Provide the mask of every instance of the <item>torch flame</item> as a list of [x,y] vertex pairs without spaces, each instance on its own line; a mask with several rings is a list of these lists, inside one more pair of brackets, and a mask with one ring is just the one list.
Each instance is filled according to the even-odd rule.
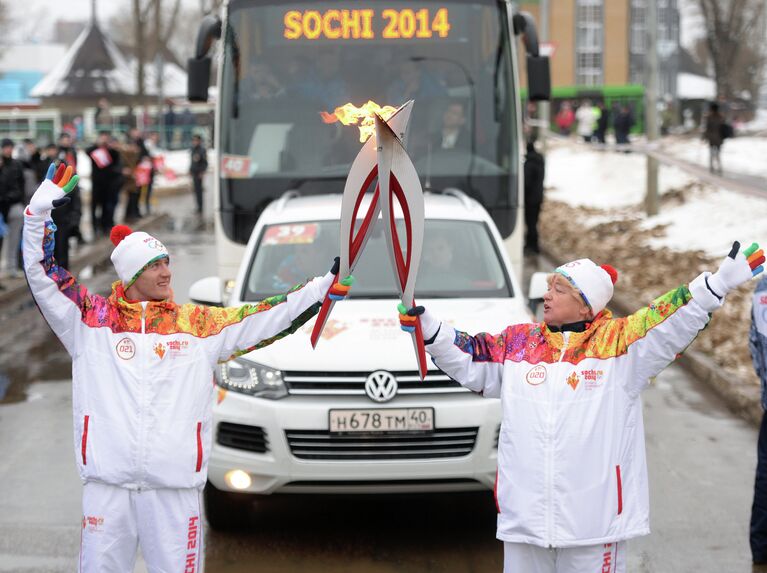
[[367,139],[373,135],[375,131],[375,125],[374,114],[378,114],[382,119],[386,120],[392,116],[397,109],[392,106],[382,106],[370,100],[358,108],[351,103],[347,103],[342,106],[335,109],[333,113],[324,112],[320,112],[323,122],[330,124],[339,121],[344,125],[358,125],[360,132],[360,142],[364,143]]

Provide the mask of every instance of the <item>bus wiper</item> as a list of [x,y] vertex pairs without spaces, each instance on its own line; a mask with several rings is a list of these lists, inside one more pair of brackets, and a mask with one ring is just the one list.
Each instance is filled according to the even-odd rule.
[[231,44],[232,56],[232,61],[234,80],[232,95],[231,117],[235,118],[239,118],[239,100],[240,78],[240,50],[234,30],[231,25],[227,24],[226,35],[227,43]]

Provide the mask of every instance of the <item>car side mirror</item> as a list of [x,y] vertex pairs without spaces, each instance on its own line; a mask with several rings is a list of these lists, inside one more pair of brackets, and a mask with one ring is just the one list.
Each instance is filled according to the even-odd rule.
[[542,272],[535,272],[531,277],[528,292],[528,302],[530,310],[534,315],[536,314],[538,305],[543,302],[543,297],[548,289],[548,285],[547,278],[550,273]]
[[193,303],[219,307],[223,306],[223,301],[221,289],[221,280],[215,276],[211,276],[199,280],[192,284],[188,292],[189,297]]

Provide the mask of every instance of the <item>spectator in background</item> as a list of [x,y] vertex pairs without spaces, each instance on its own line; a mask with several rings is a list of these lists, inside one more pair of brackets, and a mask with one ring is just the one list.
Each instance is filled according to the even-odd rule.
[[[763,414],[758,438],[757,457],[757,464],[750,527],[750,546],[754,565],[767,565],[767,415]],[[757,285],[753,295],[749,346],[754,367],[761,384],[761,403],[763,410],[767,410],[767,277],[763,277]]]
[[575,116],[577,123],[577,133],[585,142],[590,143],[592,140],[596,124],[596,114],[590,100],[585,100],[578,108],[575,114]]
[[206,150],[199,135],[194,134],[192,140],[190,171],[197,208],[197,214],[201,217],[203,213],[203,178],[208,166],[207,155]]
[[525,254],[533,256],[540,254],[538,228],[538,221],[543,200],[545,171],[545,160],[542,154],[537,151],[533,140],[528,140],[524,166],[524,208],[526,231],[524,250]]
[[713,101],[709,106],[709,111],[704,120],[703,139],[708,142],[710,154],[709,157],[709,171],[721,175],[722,171],[720,153],[723,140],[723,126],[725,122],[724,118],[720,111],[719,104]]
[[[630,110],[626,104],[622,104],[618,112],[615,116],[613,125],[616,138],[616,143],[619,145],[630,145],[629,134],[634,122],[633,117]],[[627,153],[631,150],[625,149],[624,151]]]
[[121,165],[119,152],[111,144],[112,136],[109,130],[100,131],[95,144],[86,150],[91,162],[91,179],[92,183],[91,202],[91,219],[95,236],[107,236],[114,225],[114,213],[118,200]]
[[172,144],[174,139],[174,135],[177,117],[172,104],[168,103],[167,110],[164,115],[164,126],[165,132],[164,137],[166,149],[171,149]]
[[154,160],[145,143],[143,137],[136,133],[134,137],[139,152],[138,164],[134,174],[137,186],[140,191],[140,202],[143,197],[144,209],[144,215],[149,215],[151,211],[150,203],[152,194],[155,174],[154,164]]
[[113,127],[113,123],[114,119],[111,110],[110,104],[106,98],[100,98],[98,102],[94,118],[96,129],[102,131],[107,130],[111,131]]
[[[23,208],[25,181],[21,162],[13,158],[14,142],[10,139],[4,138],[0,144],[2,154],[0,158],[0,213],[8,226],[5,239],[6,245],[6,250],[5,254],[8,274],[13,277],[18,277],[23,274],[18,264],[18,252],[20,248],[21,230],[23,219]],[[0,238],[0,250],[2,250],[3,238]]]
[[561,135],[568,136],[570,135],[575,119],[575,114],[569,101],[564,101],[561,106],[555,118],[555,122]]
[[601,100],[596,107],[596,127],[594,131],[594,139],[601,144],[606,144],[606,134],[609,123],[609,112],[604,103]]
[[189,107],[185,107],[180,119],[182,134],[182,146],[187,149],[191,144],[191,139],[195,124],[195,119],[194,115]]
[[[86,244],[80,227],[81,213],[81,202],[79,184],[71,193],[72,200],[67,207],[59,210],[54,218],[54,223],[56,223],[56,216],[60,219],[67,218],[68,236],[75,237],[79,245]],[[60,134],[58,144],[57,159],[72,166],[76,172],[77,167],[77,149],[73,142],[73,137],[71,133],[65,131]]]
[[140,190],[137,186],[135,178],[135,172],[139,159],[139,149],[135,141],[131,136],[129,132],[126,136],[125,142],[119,148],[122,170],[122,189],[126,197],[125,222],[129,224],[140,218],[139,205],[139,196]]
[[[751,544],[751,556],[755,565],[767,565],[767,415],[763,413],[761,425],[759,429],[759,439],[757,447],[756,476],[754,483],[754,501],[751,507],[751,531],[749,539]],[[762,409],[767,411],[767,277],[763,277],[756,286],[751,307],[751,331],[748,338],[748,344],[756,373],[762,386]]]

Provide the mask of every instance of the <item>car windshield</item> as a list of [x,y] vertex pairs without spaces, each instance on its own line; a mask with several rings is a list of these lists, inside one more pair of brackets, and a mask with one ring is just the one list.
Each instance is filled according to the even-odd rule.
[[[465,221],[427,220],[425,224],[425,236],[416,289],[416,298],[488,298],[513,296],[512,288],[488,227],[483,222]],[[264,227],[249,268],[242,294],[242,301],[256,301],[272,295],[281,293],[311,277],[325,275],[339,250],[339,221],[318,221],[280,224]],[[397,291],[380,218],[374,228],[360,260],[353,272],[356,280],[353,290],[352,298],[397,298]],[[404,223],[400,220],[397,225],[400,236],[405,236]]]

